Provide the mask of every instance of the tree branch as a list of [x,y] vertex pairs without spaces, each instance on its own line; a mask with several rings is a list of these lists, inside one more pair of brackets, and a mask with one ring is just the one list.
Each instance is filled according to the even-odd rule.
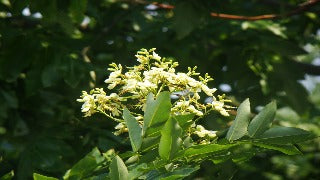
[[[301,4],[299,4],[297,8],[291,11],[284,14],[267,14],[255,16],[245,16],[229,14],[219,13],[215,12],[211,12],[210,15],[211,17],[224,19],[237,20],[243,20],[252,21],[270,19],[279,19],[292,16],[306,11],[315,5],[320,2],[320,0],[309,0]],[[161,9],[166,9],[170,10],[175,8],[175,6],[169,4],[165,4],[156,2],[153,2],[152,5],[154,5]],[[137,0],[134,2],[142,4],[151,4],[142,0]]]

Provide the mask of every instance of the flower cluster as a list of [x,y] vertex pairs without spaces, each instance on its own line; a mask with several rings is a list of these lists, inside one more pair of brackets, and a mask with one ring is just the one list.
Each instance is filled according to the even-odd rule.
[[[213,95],[217,88],[209,88],[207,84],[209,81],[214,80],[207,74],[200,76],[196,71],[196,67],[192,68],[189,67],[187,73],[176,72],[175,68],[178,66],[178,63],[161,57],[156,53],[155,48],[150,50],[142,49],[136,53],[136,57],[139,64],[135,66],[123,68],[121,64],[112,63],[108,69],[111,72],[109,76],[105,81],[109,90],[114,92],[115,89],[117,93],[112,93],[108,96],[102,88],[96,88],[88,93],[84,91],[81,97],[78,101],[83,102],[82,111],[86,116],[90,116],[96,112],[104,113],[105,115],[121,122],[117,117],[121,116],[121,112],[125,106],[132,111],[137,112],[136,115],[140,117],[145,105],[147,94],[152,93],[156,96],[162,91],[169,91],[171,94],[171,98],[175,100],[171,110],[172,114],[187,114],[192,113],[200,117],[212,110],[216,110],[225,116],[229,116],[227,108],[230,107],[224,104],[229,101],[222,96],[217,96],[217,98]],[[201,103],[201,92],[202,92],[213,100],[206,103]],[[120,126],[124,128],[117,128],[119,129],[125,131],[125,125]]]

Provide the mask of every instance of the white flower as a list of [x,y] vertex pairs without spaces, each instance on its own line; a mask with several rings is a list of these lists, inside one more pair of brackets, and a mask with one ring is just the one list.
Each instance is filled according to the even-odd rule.
[[[112,93],[104,92],[102,88],[93,89],[90,93],[83,92],[81,98],[77,100],[83,103],[81,111],[83,112],[85,116],[89,116],[96,112],[100,112],[103,113],[109,117],[114,118],[121,115],[124,107],[126,107],[131,110],[136,111],[145,110],[148,93],[152,93],[156,96],[162,91],[169,91],[173,99],[173,106],[170,111],[174,114],[188,114],[192,113],[200,117],[209,110],[214,110],[225,116],[229,115],[225,108],[229,108],[224,103],[229,101],[224,100],[224,95],[218,96],[219,100],[218,102],[213,94],[216,90],[216,88],[210,88],[206,85],[212,78],[207,74],[203,77],[199,76],[199,73],[196,72],[196,67],[193,68],[189,67],[187,73],[176,72],[175,68],[178,66],[178,63],[161,57],[155,52],[155,49],[145,50],[147,49],[142,49],[135,55],[139,64],[132,67],[126,67],[126,72],[124,72],[121,64],[112,63],[108,69],[111,72],[105,82],[107,85],[108,89],[116,89],[117,93]],[[203,92],[213,100],[204,103],[200,102],[201,97],[199,92]],[[198,132],[199,136],[208,136],[213,137],[215,134],[204,129]],[[120,134],[126,131],[126,127],[122,127],[114,134]],[[140,123],[142,117],[138,116],[137,119]]]
[[86,94],[88,93],[84,91],[83,90],[83,95],[80,97],[83,99],[77,99],[78,102],[83,102],[83,104],[81,108],[81,112],[85,113],[84,117],[90,116],[94,113],[96,112],[95,109],[96,108],[95,99],[93,95]]
[[207,95],[209,96],[213,96],[213,93],[218,89],[214,88],[210,89],[209,87],[203,84],[201,86],[202,91]]
[[198,110],[192,105],[190,105],[187,109],[188,111],[197,115],[198,116],[202,116],[203,114],[204,113]]
[[219,111],[221,115],[225,116],[229,116],[228,112],[227,112],[225,108],[224,110],[224,102],[220,101],[212,101],[212,105],[215,110]]
[[160,61],[161,59],[161,58],[158,54],[153,51],[153,55],[152,53],[153,59]]
[[217,131],[213,131],[207,130],[202,126],[201,125],[197,125],[194,133],[200,137],[202,138],[206,136],[207,136],[212,139],[216,137],[216,135]]

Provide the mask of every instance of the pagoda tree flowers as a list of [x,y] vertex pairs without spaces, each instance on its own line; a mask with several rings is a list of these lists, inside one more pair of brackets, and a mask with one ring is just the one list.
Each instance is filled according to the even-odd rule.
[[[101,113],[117,122],[115,135],[124,134],[130,142],[132,149],[122,153],[111,149],[103,154],[96,148],[64,174],[64,179],[81,179],[85,178],[96,179],[114,179],[118,180],[127,179],[181,179],[200,169],[200,165],[205,161],[210,161],[215,164],[232,163],[240,164],[250,159],[256,154],[269,150],[276,150],[289,155],[301,154],[295,144],[309,140],[315,137],[312,133],[298,128],[271,125],[277,112],[277,106],[275,101],[270,102],[256,115],[251,112],[250,102],[248,98],[239,105],[236,116],[232,116],[233,120],[231,126],[218,132],[206,129],[197,122],[211,111],[215,111],[225,116],[229,116],[228,111],[231,107],[225,104],[229,102],[224,96],[215,95],[216,88],[208,88],[208,82],[213,79],[207,74],[201,76],[196,72],[196,68],[188,68],[187,73],[176,72],[177,63],[160,57],[153,49],[149,50],[143,49],[136,54],[138,65],[131,67],[125,67],[119,64],[112,63],[108,70],[112,72],[105,81],[107,88],[96,88],[88,92],[83,91],[82,96],[78,101],[83,103],[82,110],[85,116],[90,116],[95,113]],[[85,172],[82,170],[87,168],[88,163],[92,169]],[[216,166],[221,169],[225,166]]]
[[[212,110],[217,111],[224,116],[229,116],[228,111],[229,106],[224,103],[230,101],[224,98],[224,95],[220,96],[213,96],[217,88],[209,88],[207,83],[213,79],[207,74],[201,76],[196,71],[196,67],[192,68],[188,67],[188,73],[176,72],[176,68],[178,63],[161,57],[155,52],[155,48],[148,50],[142,49],[135,55],[139,64],[132,67],[124,67],[120,64],[111,63],[108,69],[111,73],[105,81],[107,85],[107,90],[100,88],[95,88],[88,93],[83,90],[81,99],[76,100],[83,103],[82,110],[85,116],[90,116],[96,112],[104,114],[119,123],[115,128],[119,130],[115,134],[120,134],[126,131],[126,124],[121,118],[123,109],[127,108],[134,113],[137,121],[142,124],[143,122],[143,114],[145,104],[147,100],[147,96],[151,93],[156,97],[163,91],[169,91],[173,102],[171,109],[171,113],[177,115],[182,114],[194,114],[198,117],[202,117]],[[213,100],[208,103],[201,103],[208,97]],[[207,97],[201,98],[200,92]]]

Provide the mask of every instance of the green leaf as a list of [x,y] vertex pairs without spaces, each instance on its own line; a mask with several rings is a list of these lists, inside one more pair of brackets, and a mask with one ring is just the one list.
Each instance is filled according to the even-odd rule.
[[158,149],[153,149],[149,151],[148,151],[142,156],[141,157],[139,160],[139,163],[148,163],[153,162],[157,157],[158,159],[159,155]]
[[191,147],[184,150],[179,153],[175,158],[176,159],[184,157],[191,157],[205,154],[218,153],[218,152],[226,150],[237,145],[238,144],[229,144],[225,145],[215,144],[208,144],[206,145],[199,145],[191,146]]
[[194,166],[196,167],[184,167],[177,169],[176,168],[173,172],[169,172],[165,174],[162,174],[160,177],[161,180],[170,180],[183,179],[183,178],[188,176],[194,172],[199,170],[201,168],[198,166]]
[[175,9],[174,8],[174,13],[175,15],[173,21],[174,21],[173,26],[173,27],[177,34],[177,38],[180,39],[184,38],[185,37],[191,33],[199,24],[200,23],[199,18],[200,20],[199,13],[194,7],[191,3],[179,3]]
[[260,143],[256,142],[252,144],[263,148],[274,150],[276,150],[288,155],[292,155],[303,154],[296,148],[297,147],[291,144],[285,145],[276,144],[272,144]]
[[172,117],[176,120],[177,120],[177,121],[182,129],[184,130],[188,130],[186,129],[193,124],[192,118],[193,119],[195,115],[193,114],[186,114],[184,115],[177,115]]
[[159,144],[160,138],[160,136],[157,136],[153,137],[147,137],[142,140],[141,151],[144,152],[145,152],[155,147]]
[[105,173],[101,174],[84,179],[86,180],[106,180],[110,179],[108,175],[108,173]]
[[81,23],[83,21],[85,10],[86,12],[87,4],[87,0],[75,0],[71,1],[71,3],[69,7],[71,18],[72,18],[74,22],[79,23]]
[[194,167],[184,167],[178,168],[171,172],[156,170],[151,171],[147,173],[146,178],[146,180],[170,180],[183,179],[183,178],[188,176],[194,172],[200,169],[200,167],[195,165]]
[[129,179],[129,176],[128,171],[126,166],[122,160],[119,156],[115,156],[110,165],[110,176],[111,180],[125,180]]
[[144,174],[144,170],[145,172],[148,168],[147,164],[145,163],[141,163],[143,164],[140,164],[135,167],[129,171],[129,178],[130,180],[139,179],[137,178]]
[[255,137],[260,135],[263,133],[270,127],[273,120],[275,116],[277,107],[275,101],[273,101],[264,107],[260,113],[254,117],[252,121],[250,123],[248,129],[248,133],[250,137]]
[[247,130],[250,118],[250,104],[249,99],[247,99],[241,103],[237,111],[237,115],[235,119],[235,120],[229,129],[226,137],[229,141],[233,141],[239,139],[244,136],[247,132]]
[[211,161],[215,164],[219,164],[225,162],[231,158],[231,153],[226,153],[226,154],[215,156],[210,158]]
[[167,122],[165,124],[161,132],[161,137],[159,145],[159,153],[160,157],[166,160],[172,159],[174,154],[178,151],[182,143],[182,141],[180,137],[182,133],[182,130],[177,121],[173,118],[169,118]]
[[132,148],[134,152],[136,152],[140,149],[142,142],[142,130],[138,122],[133,115],[131,115],[129,110],[126,107],[123,111],[123,117],[126,122],[126,124],[128,128],[129,135]]
[[269,143],[274,144],[282,144],[297,143],[312,139],[315,137],[315,136],[307,131],[301,129],[290,127],[275,127],[268,130],[260,136],[255,138],[254,140],[261,142]]
[[232,161],[235,163],[241,163],[245,162],[249,160],[256,154],[255,150],[252,149],[250,150],[236,154],[232,155]]
[[170,115],[171,105],[170,95],[169,92],[161,92],[155,100],[154,97],[152,93],[148,94],[146,105],[146,109],[144,115],[143,135],[152,136],[153,136],[158,133],[161,129],[163,125],[168,119]]
[[36,180],[59,180],[57,178],[49,177],[35,173],[33,175],[33,179]]
[[82,159],[78,162],[65,174],[64,179],[81,179],[90,175],[102,164],[105,159],[97,148],[95,148]]
[[14,171],[12,169],[11,171],[7,173],[0,177],[1,180],[9,180],[13,179],[14,175]]

